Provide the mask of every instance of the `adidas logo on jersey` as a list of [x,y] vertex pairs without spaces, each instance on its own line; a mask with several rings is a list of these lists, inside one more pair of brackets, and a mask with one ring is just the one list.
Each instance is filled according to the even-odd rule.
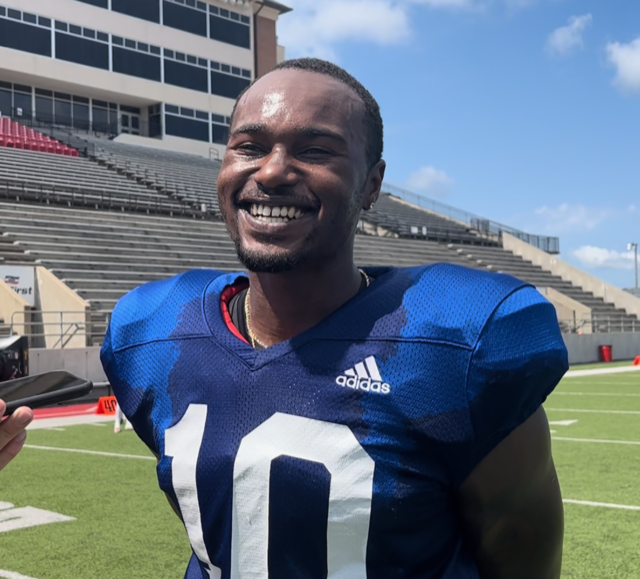
[[357,364],[351,369],[346,370],[343,375],[337,377],[336,382],[339,386],[359,390],[383,394],[389,394],[391,390],[391,386],[383,381],[374,357],[370,356],[363,362]]

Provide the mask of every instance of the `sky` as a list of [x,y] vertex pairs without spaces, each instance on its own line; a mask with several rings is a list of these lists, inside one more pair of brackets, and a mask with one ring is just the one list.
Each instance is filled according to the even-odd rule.
[[279,43],[287,48],[287,57],[316,56],[337,62],[361,81],[380,103],[385,126],[386,182],[530,233],[560,237],[561,258],[619,287],[635,286],[634,253],[626,249],[629,243],[640,243],[640,1],[623,0],[281,0],[295,10],[278,21]]

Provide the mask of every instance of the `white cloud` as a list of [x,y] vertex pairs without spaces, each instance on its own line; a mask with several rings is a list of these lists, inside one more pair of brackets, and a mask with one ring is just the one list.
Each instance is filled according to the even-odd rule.
[[633,92],[640,92],[640,37],[626,44],[617,42],[609,43],[606,48],[607,59],[616,70],[615,84],[621,89]]
[[292,57],[313,56],[336,60],[338,46],[345,42],[362,42],[384,46],[399,45],[410,39],[415,31],[412,27],[413,12],[417,9],[445,10],[452,12],[482,11],[494,6],[503,6],[510,12],[539,2],[541,0],[289,0],[285,3],[292,7],[294,11],[278,20],[279,43],[287,47],[287,54]]
[[474,9],[485,5],[488,0],[290,0],[286,3],[293,8],[293,12],[280,19],[278,23],[279,43],[287,47],[287,52],[291,57],[308,56],[336,59],[336,48],[340,43],[349,41],[364,42],[385,46],[401,44],[411,38],[413,31],[411,25],[413,8],[424,8],[442,10],[457,10]]
[[279,20],[279,43],[284,45],[291,56],[313,56],[331,59],[335,59],[335,44],[346,41],[363,41],[381,45],[399,44],[410,37],[411,31],[408,15],[405,7],[389,0],[324,0],[320,1],[296,0],[288,3],[294,8],[294,12]]
[[595,268],[618,269],[630,270],[634,268],[634,255],[633,251],[623,252],[588,245],[572,251],[572,255],[581,263],[586,267]]
[[405,184],[406,188],[412,191],[426,194],[433,197],[444,197],[449,193],[453,185],[453,181],[446,173],[431,166],[423,166],[415,172],[410,175]]
[[582,205],[573,205],[564,203],[554,208],[544,206],[535,210],[535,214],[541,218],[544,222],[547,232],[552,232],[556,234],[564,232],[577,230],[581,231],[594,229],[595,227],[609,216],[610,212],[604,210],[592,208],[588,208]]
[[583,35],[592,22],[592,14],[586,14],[581,16],[574,16],[570,17],[567,25],[557,28],[549,35],[546,45],[547,52],[551,55],[556,56],[566,56],[585,45]]

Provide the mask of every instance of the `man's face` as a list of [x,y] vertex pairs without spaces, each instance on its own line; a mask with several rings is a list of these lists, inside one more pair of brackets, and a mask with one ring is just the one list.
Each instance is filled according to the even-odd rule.
[[281,70],[266,75],[249,90],[238,105],[233,121],[230,138],[219,176],[218,193],[220,207],[241,261],[250,271],[277,273],[294,269],[302,264],[330,258],[350,247],[362,205],[367,174],[363,103],[349,87],[327,76],[298,70]]

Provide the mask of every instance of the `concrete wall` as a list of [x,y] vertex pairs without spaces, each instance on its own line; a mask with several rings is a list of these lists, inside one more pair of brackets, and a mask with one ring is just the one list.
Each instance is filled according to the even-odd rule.
[[161,139],[150,138],[122,133],[114,140],[121,143],[147,147],[162,150],[193,154],[203,157],[222,160],[226,150],[226,146],[221,144],[213,144],[172,136],[165,136]]
[[[37,309],[43,312],[40,320],[42,331],[45,335],[43,345],[48,348],[61,348],[60,337],[61,332],[60,321],[62,321],[62,332],[66,332],[71,324],[77,323],[81,329],[68,340],[64,338],[65,348],[72,348],[85,347],[87,343],[87,330],[90,326],[90,305],[44,267],[36,267],[37,289]],[[65,312],[62,318],[58,312]]]
[[569,364],[590,363],[599,361],[598,346],[605,345],[611,345],[613,348],[613,360],[630,360],[640,355],[640,333],[619,332],[604,334],[606,333],[585,334],[581,335],[575,334],[562,334],[569,353]]
[[25,322],[28,328],[31,317],[31,308],[27,302],[20,296],[8,285],[4,281],[0,280],[0,320],[4,320],[5,324],[10,325],[12,321],[12,316],[16,323],[13,330],[18,334],[25,334]]
[[[591,319],[591,309],[583,304],[565,295],[550,287],[538,287],[538,291],[548,299],[555,307],[559,322],[568,327],[572,327],[573,319],[577,322]],[[581,328],[582,333],[591,333],[592,329],[592,325],[590,323]]]
[[594,295],[603,299],[617,308],[625,310],[629,314],[634,314],[640,317],[640,298],[636,297],[630,293],[605,282],[541,250],[506,233],[503,233],[503,244],[504,248],[552,273]]
[[30,348],[30,374],[33,375],[56,370],[65,370],[74,374],[82,378],[85,378],[97,383],[108,381],[102,368],[99,357],[100,347],[89,347],[87,348],[74,348],[61,350]]

